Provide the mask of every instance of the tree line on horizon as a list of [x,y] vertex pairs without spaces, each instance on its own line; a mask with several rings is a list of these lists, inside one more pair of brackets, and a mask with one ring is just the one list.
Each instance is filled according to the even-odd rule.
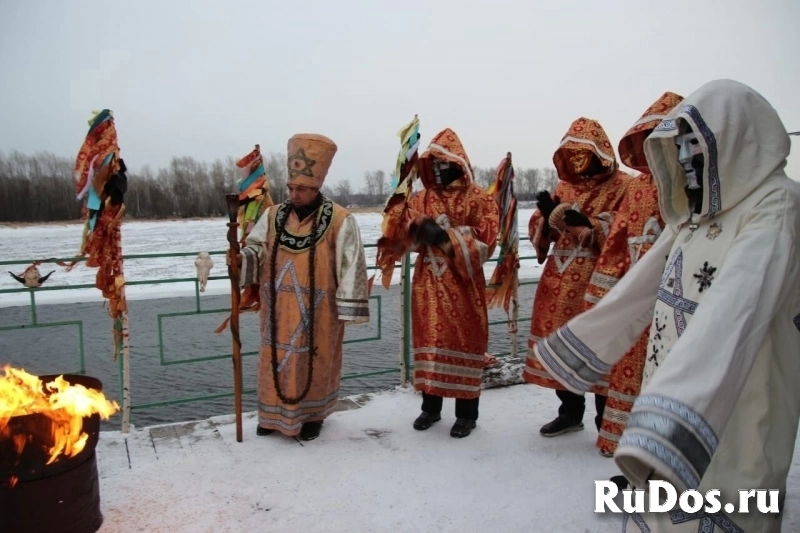
[[[190,157],[173,157],[167,167],[154,169],[146,165],[135,171],[127,171],[128,187],[125,199],[127,217],[138,219],[197,218],[226,216],[225,194],[235,190],[241,174],[235,164],[236,158],[230,156],[210,162],[197,160]],[[44,151],[28,154],[17,151],[5,154],[0,150],[0,222],[58,222],[80,220],[82,202],[77,200],[73,175],[74,160]],[[346,179],[322,188],[322,193],[345,207],[367,207],[382,206],[391,191],[393,176],[381,170],[366,171],[358,184]],[[554,189],[558,177],[554,168],[515,168],[515,191],[520,202],[532,201],[537,191]],[[270,193],[276,204],[286,199],[286,153],[273,152],[263,155],[265,170],[270,182]],[[474,167],[475,180],[482,188],[488,188],[495,179],[495,167]]]

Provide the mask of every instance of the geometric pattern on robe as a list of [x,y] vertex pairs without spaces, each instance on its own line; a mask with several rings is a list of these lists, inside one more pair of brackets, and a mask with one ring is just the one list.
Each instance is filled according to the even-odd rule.
[[[664,226],[658,207],[656,183],[649,174],[641,174],[629,181],[626,194],[616,216],[604,248],[586,291],[585,309],[591,309],[647,252],[660,235]],[[605,392],[607,398],[596,446],[604,452],[613,453],[627,423],[634,402],[640,393],[649,337],[649,326],[628,353],[618,362],[603,380],[608,383],[606,391],[598,391],[596,386],[592,392]]]
[[[643,147],[644,140],[667,115],[682,101],[683,97],[667,91],[650,106],[621,139],[618,148],[621,161],[627,166],[641,173],[629,180],[626,191],[587,288],[585,309],[591,309],[647,252],[660,235],[665,224],[660,214],[657,185],[650,173]],[[614,367],[604,380],[608,382],[606,403],[596,445],[604,453],[613,454],[626,426],[634,401],[640,393],[649,337],[649,326],[633,347]]]
[[[571,321],[537,345],[537,356],[572,392],[585,392],[623,356],[650,323],[648,354],[643,383],[613,460],[634,487],[646,489],[648,479],[664,479],[680,492],[692,488],[703,494],[712,489],[720,490],[719,503],[739,505],[738,490],[776,489],[784,493],[795,444],[800,414],[800,358],[796,357],[800,336],[792,321],[800,307],[800,185],[787,177],[784,170],[791,143],[776,111],[760,94],[738,82],[719,80],[706,84],[679,105],[645,142],[646,155],[659,188],[660,209],[667,226],[648,254],[592,309]],[[625,516],[626,532],[779,531],[782,515],[754,513],[748,513],[644,513]],[[705,163],[701,179],[704,193],[700,214],[690,216],[683,188],[686,178],[676,160],[674,144],[678,120],[686,121],[697,132]]]
[[[536,358],[532,350],[535,343],[584,310],[584,297],[597,260],[609,234],[616,212],[619,208],[630,176],[619,170],[613,149],[603,128],[594,120],[580,118],[573,122],[552,159],[560,176],[552,195],[586,216],[592,224],[591,238],[582,242],[569,231],[552,228],[549,235],[542,236],[543,220],[539,210],[534,211],[529,223],[529,235],[539,255],[546,254],[550,242],[555,242],[553,252],[546,260],[534,298],[526,364],[523,371],[523,381],[545,387],[564,390],[563,386],[549,375]],[[576,149],[591,150],[606,168],[605,172],[587,179],[577,175],[568,162],[568,151]],[[597,393],[605,394],[604,387],[599,387]]]
[[[288,436],[298,435],[304,422],[324,420],[337,406],[340,386],[345,325],[369,322],[369,313],[365,256],[359,228],[355,219],[348,211],[328,199],[324,199],[319,209],[301,222],[293,209],[286,218],[287,203],[269,207],[260,218],[247,238],[247,247],[242,249],[242,284],[259,283],[261,300],[261,330],[257,380],[258,422],[261,427],[277,430]],[[311,326],[311,306],[314,306],[313,328],[316,351],[310,389],[305,398],[296,404],[284,403],[279,396],[274,383],[271,329],[271,304],[270,283],[275,283],[277,328],[276,358],[280,388],[285,400],[297,399],[306,387],[309,369],[309,334]],[[312,295],[310,285],[310,236],[315,215],[319,217],[315,255],[315,287]],[[275,278],[271,279],[271,255],[275,240],[276,216],[286,220],[284,233],[275,261]]]
[[[446,252],[439,246],[418,245],[412,281],[412,345],[414,357],[414,386],[417,391],[448,398],[473,399],[480,396],[489,331],[486,298],[486,282],[483,265],[494,252],[499,230],[499,208],[491,195],[470,180],[471,165],[459,138],[451,129],[445,129],[433,138],[429,147],[419,158],[420,175],[425,187],[410,200],[410,209],[416,214],[433,218],[447,233]],[[430,161],[432,157],[448,160],[467,170],[465,176],[442,188],[430,182]]]

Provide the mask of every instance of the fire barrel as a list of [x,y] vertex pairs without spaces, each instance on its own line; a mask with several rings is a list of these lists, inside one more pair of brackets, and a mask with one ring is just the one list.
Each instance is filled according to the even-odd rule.
[[[10,418],[8,430],[0,434],[0,530],[4,533],[94,533],[101,527],[103,520],[100,507],[99,481],[95,451],[99,436],[100,416],[96,414],[82,418],[82,431],[89,436],[83,450],[70,458],[62,454],[50,465],[48,451],[53,445],[51,420],[43,414],[29,414]],[[78,384],[102,392],[102,384],[97,378],[66,373],[63,378],[72,385]],[[52,381],[58,375],[40,376],[42,383]],[[26,443],[20,452],[18,447],[21,441]]]

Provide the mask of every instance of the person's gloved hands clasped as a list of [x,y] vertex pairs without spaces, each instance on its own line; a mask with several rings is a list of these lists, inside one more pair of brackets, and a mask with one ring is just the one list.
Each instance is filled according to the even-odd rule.
[[568,226],[577,227],[584,226],[592,229],[592,224],[588,218],[577,210],[569,209],[564,214],[563,222]]
[[536,194],[536,204],[545,221],[548,221],[553,210],[561,203],[559,197],[552,198],[548,191],[541,191]]
[[416,241],[431,246],[435,246],[447,241],[448,239],[447,232],[432,219],[430,218],[425,218],[419,225],[415,235]]

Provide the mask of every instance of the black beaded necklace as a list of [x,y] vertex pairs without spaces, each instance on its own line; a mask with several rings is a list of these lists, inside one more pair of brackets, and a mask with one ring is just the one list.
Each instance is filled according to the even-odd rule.
[[[275,229],[275,238],[271,252],[270,265],[270,317],[271,339],[271,361],[274,385],[279,398],[284,404],[294,405],[304,400],[310,390],[313,377],[314,363],[317,349],[314,343],[315,321],[315,269],[316,243],[319,219],[319,212],[315,212],[313,218],[309,256],[310,314],[309,318],[310,326],[308,333],[308,373],[306,383],[303,390],[299,396],[292,398],[286,397],[281,389],[279,377],[277,351],[277,330],[276,307],[277,293],[276,278],[276,269],[277,253],[280,246],[280,239],[285,229],[285,224],[288,220],[293,206],[289,202],[287,214],[283,219],[283,223],[279,222]],[[317,205],[321,205],[322,195],[320,195],[320,201]]]

